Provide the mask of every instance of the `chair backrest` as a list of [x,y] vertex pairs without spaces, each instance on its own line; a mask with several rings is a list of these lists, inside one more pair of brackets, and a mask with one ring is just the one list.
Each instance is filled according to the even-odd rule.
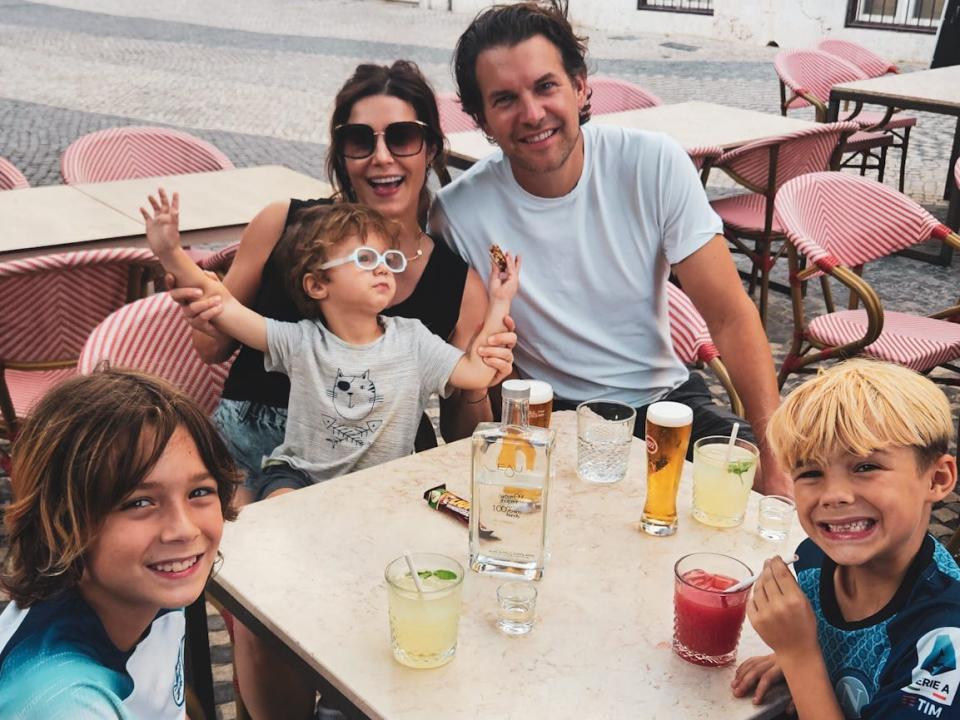
[[775,200],[776,211],[788,239],[815,264],[857,266],[927,240],[935,235],[943,237],[950,231],[919,205],[891,187],[867,178],[839,172],[810,173],[794,179],[780,189]]
[[233,261],[240,244],[239,242],[235,242],[199,260],[198,264],[202,269],[215,272],[222,276],[226,274],[230,267]]
[[718,146],[698,146],[700,147],[688,148],[686,150],[688,155],[698,170],[702,168],[707,163],[714,164],[723,154],[723,150]]
[[[761,193],[774,194],[786,182],[803,174],[828,170],[843,140],[859,128],[854,122],[844,122],[818,125],[791,133],[750,143],[725,153],[716,161],[715,166],[725,171],[737,180]],[[772,149],[776,158],[776,172],[771,172]]]
[[78,364],[79,373],[90,373],[104,360],[111,366],[138,369],[166,379],[197,401],[204,410],[212,412],[220,397],[232,360],[220,364],[208,365],[200,359],[193,347],[190,328],[183,318],[178,306],[167,293],[160,293],[124,306],[104,319],[90,334],[83,348]]
[[713,343],[705,321],[688,296],[677,285],[667,282],[667,290],[668,310],[672,345],[677,356],[684,364],[691,365],[700,362],[707,363],[720,355]]
[[594,76],[587,81],[591,91],[590,100],[592,114],[597,115],[658,106],[662,104],[660,98],[636,84],[623,80],[608,77]]
[[818,42],[817,49],[841,58],[855,65],[871,78],[899,72],[898,67],[860,44],[847,40],[827,38]]
[[[794,49],[778,52],[774,59],[774,66],[781,81],[795,93],[811,95],[825,105],[828,101],[831,88],[836,84],[869,78],[860,68],[837,56],[817,50]],[[801,96],[787,101],[788,108],[804,107],[811,104]]]
[[0,263],[0,361],[22,363],[69,361],[77,358],[90,331],[105,317],[139,295],[143,270],[157,264],[152,252],[144,248],[107,248],[43,256]]
[[181,131],[157,127],[122,127],[102,130],[80,137],[68,146],[61,158],[61,173],[65,183],[72,184],[108,181],[231,169],[235,166],[222,152],[210,143]]
[[445,134],[477,130],[477,126],[472,117],[463,110],[457,95],[450,93],[441,93],[436,95],[441,127]]
[[0,157],[0,190],[5,190],[20,189],[29,187],[29,183],[26,178],[14,165],[4,158]]

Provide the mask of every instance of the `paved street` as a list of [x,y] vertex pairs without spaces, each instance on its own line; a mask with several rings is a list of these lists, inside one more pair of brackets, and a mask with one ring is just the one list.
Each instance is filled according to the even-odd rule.
[[[99,128],[144,124],[177,127],[213,142],[238,166],[277,163],[321,178],[330,115],[336,91],[357,64],[407,58],[419,64],[439,92],[453,92],[450,52],[470,16],[422,10],[405,3],[369,0],[171,0],[161,3],[133,3],[128,0],[63,0],[47,3],[0,0],[0,154],[21,169],[33,186],[59,183],[59,156],[74,139]],[[590,38],[592,71],[637,82],[669,103],[697,99],[777,113],[778,87],[771,60],[777,50],[682,36],[639,35],[619,36],[585,28]],[[958,272],[896,257],[867,270],[867,278],[880,287],[883,300],[907,311],[946,306],[956,299]],[[911,137],[906,192],[943,218],[946,206],[940,199],[954,124],[951,119],[922,113]],[[220,718],[234,718],[230,680],[230,648],[220,623],[212,632]],[[792,331],[788,298],[773,294],[769,331],[777,357]],[[934,532],[943,537],[960,524],[960,499],[955,495],[934,511]],[[0,509],[10,499],[9,483],[0,470]],[[711,193],[728,191],[730,182],[718,177],[711,180]],[[898,174],[899,152],[894,152],[888,166],[888,182]],[[958,393],[950,391],[954,407],[958,409]]]

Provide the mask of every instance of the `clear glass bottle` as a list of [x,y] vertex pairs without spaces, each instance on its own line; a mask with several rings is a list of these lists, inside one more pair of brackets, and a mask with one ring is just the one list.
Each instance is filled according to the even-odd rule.
[[509,380],[502,384],[502,414],[500,423],[481,423],[473,434],[470,530],[470,563],[473,570],[482,573],[519,576],[534,580],[540,579],[544,567],[548,492],[555,438],[554,431],[528,425],[530,386],[523,380]]

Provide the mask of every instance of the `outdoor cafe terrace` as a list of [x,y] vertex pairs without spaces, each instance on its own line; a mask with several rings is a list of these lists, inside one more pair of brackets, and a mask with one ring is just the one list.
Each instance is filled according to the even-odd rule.
[[[274,198],[317,196],[327,189],[323,168],[328,130],[325,124],[337,89],[359,61],[387,63],[401,56],[417,62],[440,93],[454,92],[448,58],[470,16],[428,12],[396,3],[319,1],[276,6],[264,0],[206,3],[190,8],[141,8],[136,16],[115,0],[10,3],[0,2],[0,155],[21,171],[31,188],[48,188],[38,203],[51,223],[64,207],[80,213],[89,205],[112,209],[92,235],[68,237],[63,243],[122,236],[134,245],[141,241],[142,223],[133,211],[156,183],[149,179],[105,186],[87,181],[68,189],[61,176],[61,156],[72,142],[96,130],[147,125],[185,132],[210,144],[233,165],[217,180],[201,177],[183,180],[198,199],[188,239],[196,250],[218,250],[232,242],[252,213]],[[815,125],[811,107],[791,111],[789,122],[780,116],[779,80],[772,61],[779,50],[681,36],[617,35],[589,29],[592,72],[643,87],[663,103],[642,115],[594,120],[691,134],[683,146],[735,146]],[[902,192],[943,222],[949,221],[944,188],[960,110],[960,74],[953,83],[954,114],[913,108],[904,112],[918,120],[910,135]],[[923,315],[957,302],[959,261],[946,264],[892,255],[869,264],[863,273],[886,309]],[[235,718],[230,645],[220,617],[211,607],[209,619],[217,718]],[[773,290],[769,296],[765,325],[778,369],[789,350],[795,324],[789,295]],[[945,542],[960,526],[960,497],[953,493],[933,510],[930,531]],[[0,191],[0,260],[46,254],[52,237],[7,248],[4,193]],[[488,151],[481,136],[467,134],[450,139],[456,167],[465,167]],[[706,188],[710,199],[729,197],[743,190],[723,171],[713,169]],[[9,443],[0,439],[0,512],[10,502]],[[901,151],[888,149],[885,185],[896,188],[901,169]],[[812,318],[825,309],[817,283],[810,283],[806,310]],[[771,285],[789,285],[787,257],[778,258],[770,274]],[[728,404],[728,394],[715,373],[705,372],[718,403]],[[944,385],[955,416],[960,416],[960,390]],[[920,250],[943,261],[940,240],[929,240]],[[908,62],[898,67],[905,78],[927,66]],[[785,380],[784,394],[808,377],[794,373]],[[749,275],[750,259],[737,254],[738,268]],[[834,286],[838,305],[846,304],[846,294]],[[0,527],[0,560],[7,551]],[[949,377],[949,370],[936,369],[933,377]],[[949,218],[956,230],[960,213]]]

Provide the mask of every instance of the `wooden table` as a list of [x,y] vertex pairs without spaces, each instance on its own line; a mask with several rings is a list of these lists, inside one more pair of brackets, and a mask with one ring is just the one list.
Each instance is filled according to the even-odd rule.
[[[954,66],[901,74],[893,74],[871,79],[836,85],[831,90],[827,119],[834,120],[838,117],[841,101],[853,101],[940,114],[957,117],[957,122],[950,152],[945,198],[949,200],[947,225],[954,229],[960,229],[960,192],[953,178],[953,169],[960,153],[960,66]],[[937,264],[949,265],[952,258],[952,249],[944,242],[936,259]]]
[[0,254],[6,259],[49,253],[82,245],[86,248],[109,246],[146,246],[143,223],[138,207],[145,205],[147,196],[161,187],[181,194],[181,227],[185,242],[194,245],[235,240],[258,211],[271,202],[293,197],[310,198],[329,196],[331,189],[327,183],[281,166],[259,166],[239,169],[79,185],[31,188],[0,193]]
[[[765,707],[732,697],[729,686],[735,668],[708,669],[686,663],[671,652],[674,563],[679,557],[699,549],[732,554],[756,570],[777,551],[790,553],[803,536],[796,522],[787,543],[775,545],[756,534],[758,494],[752,494],[744,527],[717,531],[691,519],[691,483],[689,463],[679,495],[680,529],[673,537],[655,538],[638,531],[645,490],[645,444],[634,440],[627,479],[612,486],[595,486],[578,481],[575,472],[575,413],[554,413],[553,427],[558,431],[557,474],[551,489],[548,531],[552,554],[538,587],[537,622],[529,636],[504,637],[495,627],[497,577],[466,573],[457,658],[436,670],[412,670],[394,662],[390,648],[384,567],[405,549],[443,552],[467,565],[467,527],[425,505],[423,491],[443,482],[457,494],[468,497],[470,440],[457,442],[247,507],[236,522],[227,526],[221,548],[226,561],[207,589],[259,635],[278,643],[318,687],[353,704],[356,717],[401,719],[530,718],[771,718],[784,708],[786,690],[780,687]],[[740,647],[740,659],[769,651],[746,623]]]
[[[594,115],[590,122],[643,130],[663,132],[671,136],[683,147],[717,146],[726,150],[751,142],[815,126],[814,122],[705,102],[692,101],[618,113]],[[449,134],[451,164],[455,167],[465,168],[495,151],[497,146],[488,142],[480,130]]]

